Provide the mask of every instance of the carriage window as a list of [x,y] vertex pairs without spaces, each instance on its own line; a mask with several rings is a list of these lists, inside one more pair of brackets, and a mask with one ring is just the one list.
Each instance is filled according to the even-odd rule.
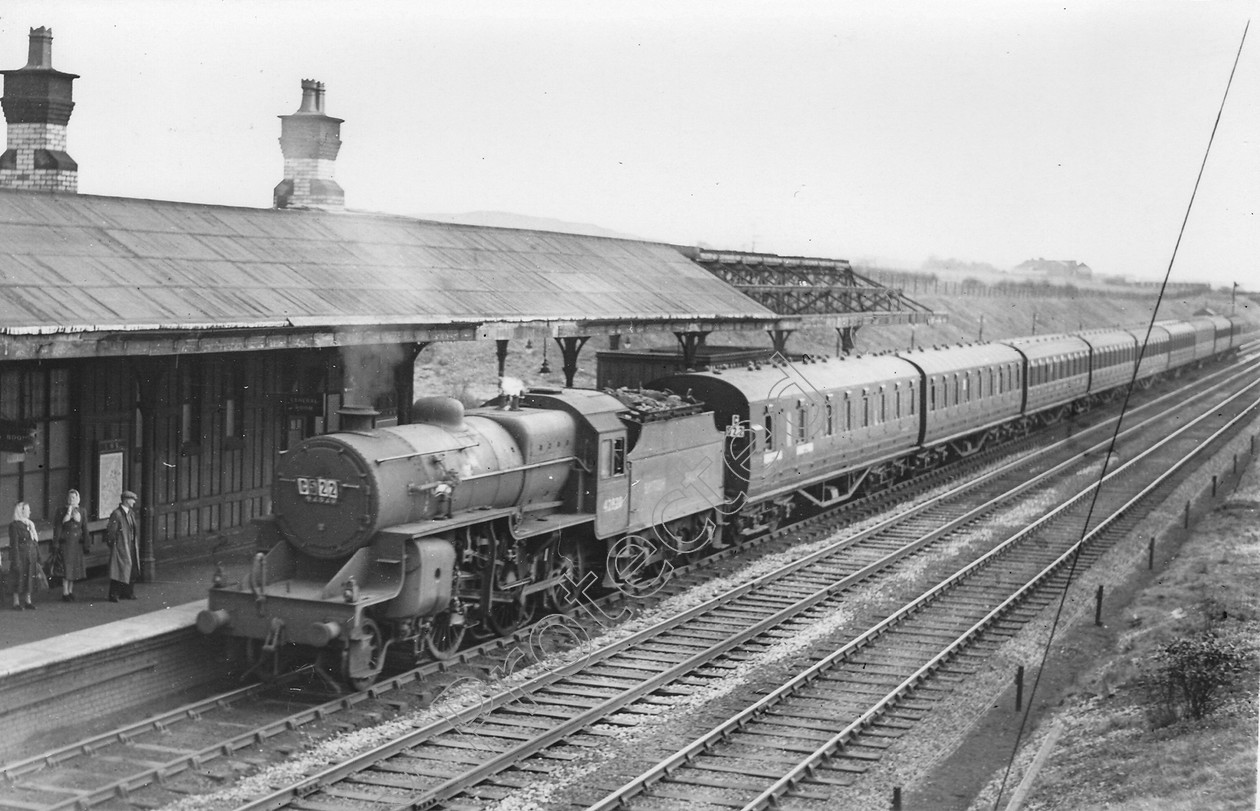
[[937,407],[936,400],[936,379],[929,380],[929,401],[928,405],[929,411],[935,411]]
[[825,428],[827,436],[832,436],[834,433],[834,409],[833,404],[829,399],[826,403],[826,424]]
[[869,396],[863,394],[862,401],[862,427],[868,427],[870,424],[870,405]]
[[913,382],[908,387],[907,415],[915,415],[915,398],[916,396]]
[[883,423],[887,421],[887,398],[883,387],[881,387],[879,398],[878,422]]
[[970,383],[970,373],[968,373],[963,375],[960,381],[960,385],[959,402],[971,400]]
[[899,383],[894,386],[894,419],[900,419],[902,415],[901,410],[901,394],[900,385]]
[[768,413],[764,416],[765,438],[765,449],[772,452],[775,448],[775,439],[773,427],[773,416]]
[[798,423],[796,432],[798,442],[804,442],[807,437],[807,412],[805,406],[800,406],[797,411],[797,419]]

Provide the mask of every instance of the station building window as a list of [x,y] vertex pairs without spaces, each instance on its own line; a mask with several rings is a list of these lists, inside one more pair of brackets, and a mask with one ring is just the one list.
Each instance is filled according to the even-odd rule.
[[20,450],[0,451],[0,506],[11,518],[13,505],[22,500],[31,504],[31,517],[39,525],[44,525],[64,500],[67,489],[78,484],[71,482],[72,451],[70,377],[68,368],[31,365],[24,367],[13,367],[0,372],[0,421],[6,426],[6,433],[13,432],[33,436],[33,441]]
[[201,452],[203,387],[202,364],[199,358],[193,357],[184,360],[179,367],[179,386],[180,408],[179,436],[181,453],[185,455],[194,455]]

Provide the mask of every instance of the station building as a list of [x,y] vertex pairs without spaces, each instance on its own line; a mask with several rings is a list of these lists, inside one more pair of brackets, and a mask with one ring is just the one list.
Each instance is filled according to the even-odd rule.
[[432,341],[496,340],[501,372],[508,342],[539,326],[557,339],[570,383],[579,351],[589,338],[649,331],[672,331],[686,347],[713,330],[769,330],[777,320],[772,311],[739,292],[669,245],[560,233],[449,224],[347,210],[334,173],[342,121],[326,114],[323,84],[304,79],[297,112],[280,117],[284,176],[274,188],[274,208],[259,209],[82,195],[66,139],[75,76],[52,68],[51,30],[32,29],[27,65],[3,73],[7,148],[0,157],[0,510],[27,501],[43,540],[51,536],[49,520],[71,487],[81,492],[95,542],[89,565],[106,561],[100,535],[124,488],[140,494],[144,576],[154,578],[161,560],[207,556],[223,548],[253,543],[254,520],[269,514],[274,462],[304,437],[342,428],[366,411],[380,424],[407,422],[417,354]]

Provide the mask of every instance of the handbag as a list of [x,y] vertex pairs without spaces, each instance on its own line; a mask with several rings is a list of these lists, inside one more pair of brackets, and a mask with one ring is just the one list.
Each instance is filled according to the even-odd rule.
[[64,559],[60,549],[56,549],[50,555],[40,568],[43,576],[43,587],[47,589],[55,586],[59,586],[64,577]]

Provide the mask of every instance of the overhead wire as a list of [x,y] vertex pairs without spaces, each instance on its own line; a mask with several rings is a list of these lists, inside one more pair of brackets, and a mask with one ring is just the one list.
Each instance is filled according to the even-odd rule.
[[[1213,142],[1217,133],[1245,42],[1250,21],[1245,26],[1190,197],[1150,318],[1113,432],[1081,531],[1081,541],[1087,534],[1109,464],[1113,457],[1124,417],[1127,412],[1142,360],[1145,354],[1171,274],[1205,170]],[[993,807],[995,811],[999,808],[1014,766],[1021,741],[1025,734],[1034,703],[1034,698],[1049,658],[1053,642],[1060,623],[1080,555],[1080,548],[1071,561],[1061,597],[1042,652],[1040,662],[1030,690],[1008,761]]]

